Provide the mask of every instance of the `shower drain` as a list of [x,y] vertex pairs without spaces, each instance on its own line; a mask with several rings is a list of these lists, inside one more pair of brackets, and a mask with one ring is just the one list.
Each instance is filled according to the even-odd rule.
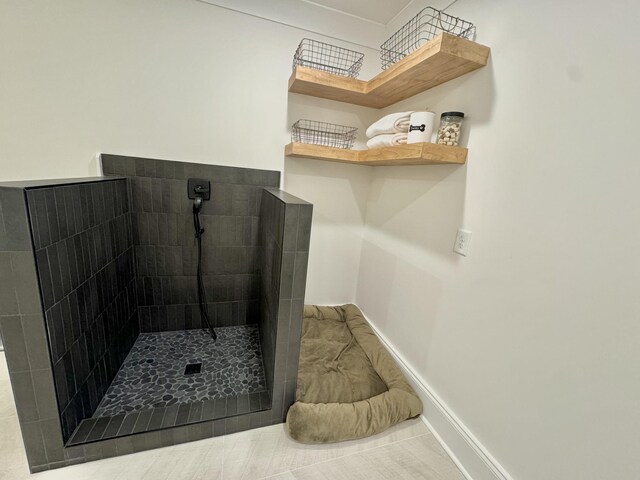
[[185,370],[184,375],[189,375],[196,374],[201,372],[202,364],[203,363],[193,363],[191,364],[187,364]]

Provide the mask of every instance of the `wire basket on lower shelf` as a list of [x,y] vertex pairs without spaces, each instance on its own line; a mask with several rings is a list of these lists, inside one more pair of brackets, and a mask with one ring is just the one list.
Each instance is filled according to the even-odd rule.
[[305,38],[300,43],[294,55],[293,67],[300,66],[326,71],[330,73],[347,77],[356,78],[358,75],[362,66],[364,54],[359,52],[336,46],[311,39]]
[[292,141],[297,143],[314,144],[338,148],[347,149],[351,148],[355,140],[358,128],[354,127],[340,125],[317,121],[301,119],[295,122],[292,127]]
[[412,52],[431,39],[444,32],[468,39],[473,39],[475,32],[475,26],[471,23],[460,18],[452,16],[431,7],[426,7],[381,45],[381,58],[382,68],[386,69]]

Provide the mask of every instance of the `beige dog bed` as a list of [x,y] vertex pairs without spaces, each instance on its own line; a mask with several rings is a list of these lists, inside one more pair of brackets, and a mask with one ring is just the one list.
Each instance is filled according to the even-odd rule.
[[421,402],[404,378],[401,372],[364,319],[359,309],[354,304],[335,307],[305,306],[296,397],[296,401],[288,411],[287,422],[290,435],[296,440],[306,443],[326,443],[366,437],[380,432],[399,422],[418,415],[423,411]]

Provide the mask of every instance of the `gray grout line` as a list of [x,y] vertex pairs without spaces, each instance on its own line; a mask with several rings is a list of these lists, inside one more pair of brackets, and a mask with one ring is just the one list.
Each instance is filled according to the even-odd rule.
[[[260,184],[240,183],[226,182],[218,182],[212,181],[211,183],[214,185],[225,185],[242,186],[260,188],[264,189],[268,188],[281,189],[278,187],[271,186],[267,186]],[[125,175],[126,178],[156,179],[163,180],[171,180],[176,181],[185,182],[188,180],[185,178],[174,178],[176,177],[169,178],[153,176],[129,175]],[[198,164],[196,165],[211,166],[215,166],[217,165],[205,164]],[[137,212],[140,213],[165,213],[163,212]],[[228,167],[231,168],[240,168],[238,167]],[[266,170],[258,170],[262,172]],[[186,215],[191,215],[187,213]]]
[[[167,407],[163,407],[164,409],[163,416],[160,422],[160,427],[155,430],[163,430],[163,427],[162,427],[164,420],[165,417],[167,412]],[[152,415],[153,417],[153,414]]]
[[[9,263],[11,270],[12,276],[15,283],[16,273],[16,266],[14,265],[15,261],[15,255],[11,254],[13,252],[9,252]],[[19,314],[17,314],[21,317],[24,315],[19,296],[15,285],[14,283],[13,289]],[[35,250],[30,252],[26,252],[32,254],[32,258],[35,264]],[[0,351],[4,351],[4,341],[0,342]],[[27,357],[27,364],[28,362],[31,370],[31,361],[28,354]],[[2,212],[0,212],[0,218],[2,218]],[[22,317],[21,319],[21,329],[22,327]],[[38,291],[38,296],[40,296],[39,289]],[[24,336],[24,328],[23,330],[23,338]],[[26,348],[26,340],[25,343],[25,350]]]

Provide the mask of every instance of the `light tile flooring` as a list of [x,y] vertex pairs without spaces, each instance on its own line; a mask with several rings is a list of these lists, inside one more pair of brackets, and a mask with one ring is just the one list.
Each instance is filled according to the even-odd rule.
[[63,468],[29,476],[6,367],[4,354],[0,354],[0,480],[23,480],[28,478],[46,480],[139,480],[233,480],[237,479],[308,480],[372,480],[393,479],[465,480],[462,475],[423,423],[418,419],[407,421],[373,437],[361,440],[324,445],[304,445],[291,440],[287,435],[283,425],[276,425],[225,436]]

